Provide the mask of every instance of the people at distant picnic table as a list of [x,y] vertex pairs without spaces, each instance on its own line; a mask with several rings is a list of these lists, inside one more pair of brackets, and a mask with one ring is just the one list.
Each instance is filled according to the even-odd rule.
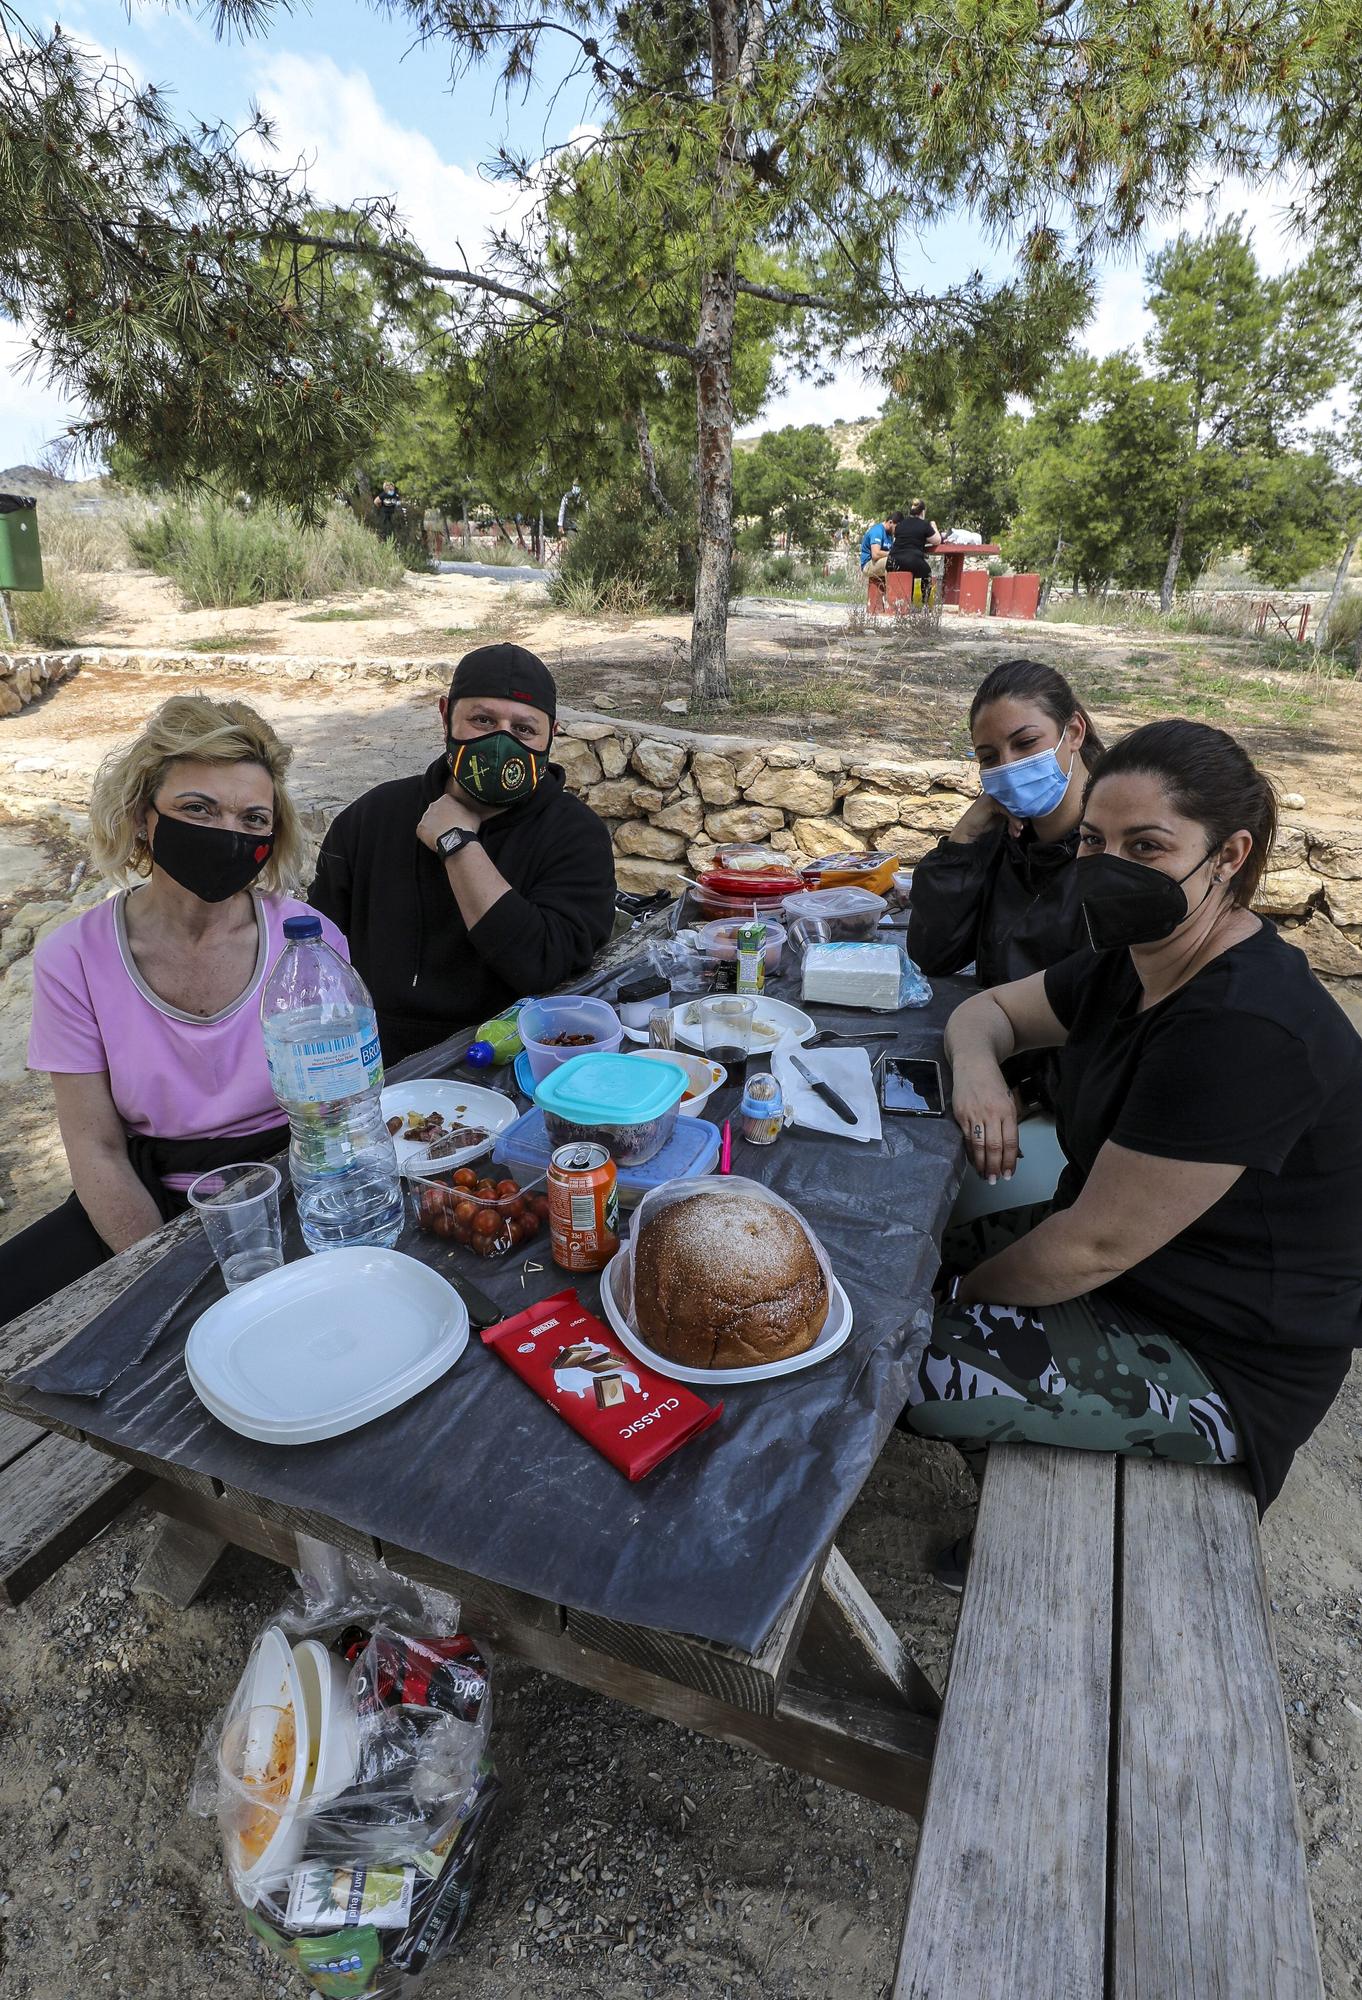
[[[980,984],[991,987],[1043,970],[1078,949],[1086,939],[1076,867],[1084,789],[1105,748],[1090,717],[1062,673],[1037,661],[1021,658],[1002,662],[985,677],[971,703],[968,722],[982,789],[954,826],[914,868],[906,946],[924,974],[944,976],[974,965]],[[1007,1065],[1007,1075],[1025,1099],[1049,1100],[1045,1082],[1053,1058],[1022,1055]]]
[[[197,1175],[221,1164],[269,1157],[287,1143],[288,1127],[269,1081],[259,1014],[260,990],[284,947],[283,920],[307,909],[287,891],[307,875],[306,841],[284,779],[292,754],[260,714],[243,702],[180,694],[163,703],[134,742],[106,757],[95,778],[90,813],[92,858],[125,887],[46,937],[34,953],[34,999],[27,1067],[49,1073],[74,1190],[66,1203],[0,1246],[0,1313],[7,1322],[183,1211],[186,1189]],[[326,940],[345,955],[345,937],[324,922]]]
[[[1250,909],[1276,832],[1273,789],[1233,738],[1209,725],[1174,719],[1138,728],[1104,756],[1087,785],[1075,872],[1091,942],[1051,967],[966,1000],[947,1025],[954,1113],[975,1166],[992,1181],[1010,1176],[1017,1161],[1017,1113],[1001,1067],[1018,1049],[1060,1049],[1059,1136],[1068,1165],[1053,1203],[982,1217],[946,1238],[943,1269],[964,1272],[937,1313],[904,1421],[975,1454],[992,1442],[1020,1440],[1247,1468],[1262,1509],[1277,1495],[1293,1456],[1334,1401],[1362,1335],[1362,1039],[1295,948]],[[967,1551],[957,1544],[937,1573],[958,1584]]]
[[482,646],[462,658],[439,708],[443,749],[423,773],[379,784],[336,816],[323,842],[310,898],[348,937],[354,962],[373,995],[385,1061],[390,1064],[494,1015],[517,998],[543,993],[586,971],[613,928],[615,883],[612,843],[604,821],[566,789],[564,772],[549,761],[556,714],[556,683],[541,659],[517,645]]
[[932,576],[927,554],[938,547],[942,539],[936,522],[926,517],[925,503],[920,499],[913,499],[906,514],[898,515],[887,564],[889,572],[909,572],[921,583],[921,598],[924,605],[929,602],[932,588]]

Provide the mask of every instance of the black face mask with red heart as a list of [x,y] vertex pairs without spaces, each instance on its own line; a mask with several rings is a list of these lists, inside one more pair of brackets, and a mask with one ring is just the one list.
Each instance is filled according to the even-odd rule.
[[274,833],[253,834],[177,819],[159,813],[150,845],[153,862],[182,887],[206,903],[220,903],[248,887],[268,862],[274,849]]

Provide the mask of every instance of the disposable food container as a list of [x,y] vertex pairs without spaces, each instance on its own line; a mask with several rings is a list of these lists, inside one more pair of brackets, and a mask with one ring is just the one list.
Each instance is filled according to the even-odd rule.
[[821,927],[826,926],[826,934],[836,941],[858,941],[871,939],[888,908],[885,897],[854,886],[839,887],[802,891],[784,898],[783,911],[790,925],[820,926],[815,935],[824,935]]
[[[587,996],[553,996],[531,1001],[522,1009],[517,1025],[536,1085],[558,1067],[576,1058],[588,1048],[594,1053],[612,1053],[619,1050],[624,1032],[618,1015],[607,1002]],[[585,1035],[591,1038],[589,1043],[561,1044],[554,1039],[564,1035]]]
[[[737,951],[736,938],[742,919],[733,917],[716,919],[701,926],[698,934],[706,957],[723,961],[734,961]],[[784,926],[772,918],[758,918],[766,924],[767,935],[763,954],[767,973],[773,973],[779,970],[787,934]]]
[[806,864],[800,870],[803,886],[810,890],[842,886],[853,886],[878,894],[886,894],[900,863],[898,855],[885,849],[865,852],[850,852],[824,857]]
[[441,1173],[409,1178],[407,1185],[409,1211],[412,1222],[422,1231],[458,1243],[484,1258],[501,1257],[531,1240],[544,1226],[549,1216],[545,1174],[523,1184],[511,1177],[475,1179],[475,1185],[467,1185],[467,1169],[451,1169]]
[[683,1070],[687,1077],[687,1095],[681,1100],[680,1111],[683,1116],[697,1114],[708,1098],[727,1081],[728,1072],[724,1065],[712,1062],[702,1055],[691,1054],[678,1049],[641,1049],[636,1051],[633,1059],[674,1064]]
[[553,1147],[587,1139],[604,1145],[618,1166],[631,1166],[650,1160],[671,1138],[690,1079],[683,1068],[670,1062],[641,1062],[633,1055],[586,1053],[556,1070],[535,1088],[535,1104],[543,1113],[548,1140]]

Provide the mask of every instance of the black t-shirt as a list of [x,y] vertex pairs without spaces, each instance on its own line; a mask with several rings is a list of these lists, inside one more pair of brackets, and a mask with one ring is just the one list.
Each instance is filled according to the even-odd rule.
[[927,544],[933,532],[930,522],[924,517],[909,516],[899,520],[890,552],[889,567],[909,566],[922,571],[927,569]]
[[1140,1013],[1141,986],[1128,952],[1080,952],[1045,971],[1046,998],[1070,1035],[1060,1059],[1059,1136],[1070,1166],[1061,1187],[1060,1202],[1073,1201],[1107,1140],[1148,1156],[1244,1166],[1237,1183],[1192,1225],[1105,1288],[1108,1296],[1150,1316],[1197,1355],[1231,1407],[1261,1507],[1276,1495],[1294,1454],[1330,1405],[1362,1340],[1362,1039],[1310,971],[1304,956],[1267,925],[1221,955],[1171,996]]

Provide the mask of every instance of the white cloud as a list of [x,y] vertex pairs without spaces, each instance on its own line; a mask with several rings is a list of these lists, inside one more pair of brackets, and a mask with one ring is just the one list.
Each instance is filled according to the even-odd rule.
[[485,262],[488,229],[513,226],[523,212],[524,199],[514,187],[482,178],[475,166],[448,162],[427,135],[392,118],[380,103],[367,76],[356,70],[343,70],[331,57],[283,53],[263,59],[256,77],[257,100],[274,127],[276,166],[298,157],[306,162],[309,188],[317,200],[341,204],[367,196],[392,196],[402,219],[427,257],[438,264],[478,267]]

